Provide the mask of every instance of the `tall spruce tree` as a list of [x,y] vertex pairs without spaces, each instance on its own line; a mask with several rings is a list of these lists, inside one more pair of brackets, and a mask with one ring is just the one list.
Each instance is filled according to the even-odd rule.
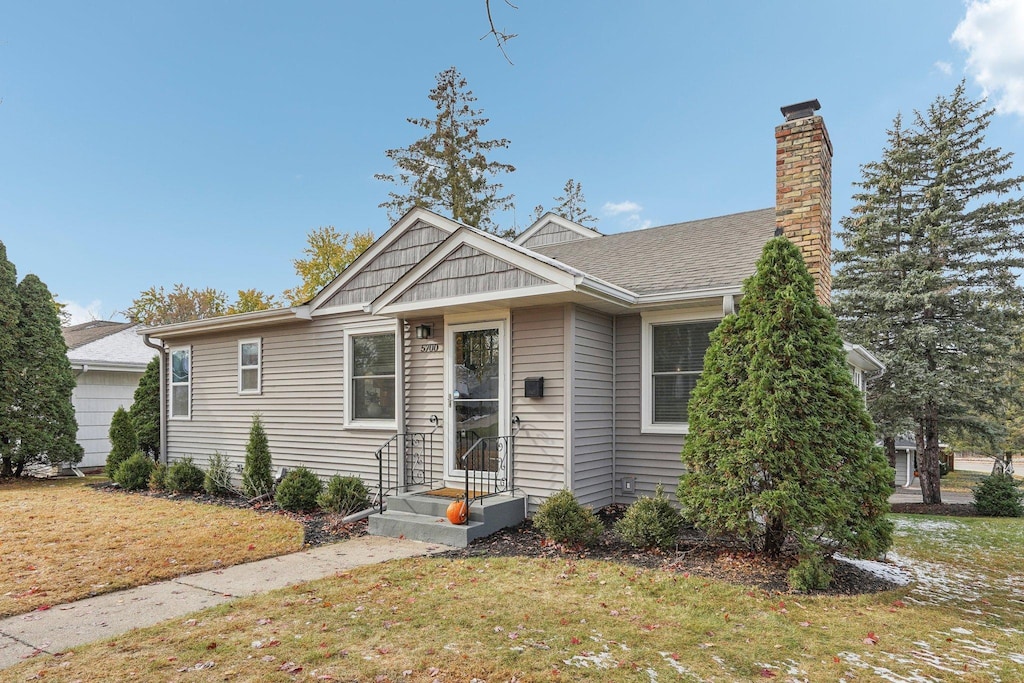
[[52,294],[37,276],[29,274],[18,284],[17,293],[21,308],[20,315],[17,354],[21,364],[15,397],[15,433],[18,441],[12,457],[13,475],[19,477],[26,465],[37,463],[55,464],[64,463],[78,463],[84,454],[82,448],[76,441],[77,424],[71,398],[75,378],[69,362],[57,312],[52,303]]
[[1019,196],[1024,177],[1010,175],[1013,155],[985,145],[985,132],[995,111],[967,97],[962,82],[949,97],[939,96],[925,112],[916,112],[910,130],[897,118],[881,160],[864,166],[852,216],[841,221],[844,248],[836,252],[835,305],[846,338],[873,348],[887,367],[886,373],[872,382],[869,395],[873,412],[890,431],[910,420],[918,442],[918,467],[924,503],[940,503],[939,437],[957,432],[991,432],[1000,428],[987,421],[1013,393],[1011,366],[1021,331],[1023,293],[1015,274],[1024,264],[1024,200]]
[[[816,300],[814,284],[798,249],[784,237],[768,241],[754,275],[745,283],[738,313],[726,317],[712,335],[702,374],[688,406],[689,432],[681,455],[688,471],[681,479],[677,494],[686,517],[708,532],[737,534],[767,555],[778,555],[789,537],[797,541],[805,555],[828,554],[838,547],[868,557],[884,552],[891,543],[891,525],[886,519],[892,473],[874,442],[873,425],[847,369],[843,347],[834,316]],[[823,538],[830,542],[826,551],[817,543]]]
[[554,213],[580,225],[591,227],[599,220],[588,212],[586,202],[582,189],[581,183],[570,178],[564,186],[562,195],[553,199],[559,203],[552,209]]
[[0,475],[10,477],[13,473],[12,462],[13,450],[16,440],[14,433],[16,383],[19,373],[20,362],[17,355],[17,339],[20,310],[17,293],[16,267],[8,260],[4,244],[0,241]]
[[148,364],[133,395],[133,403],[129,411],[131,419],[138,441],[138,448],[156,461],[160,456],[160,359],[157,355]]
[[385,154],[396,166],[396,174],[375,174],[377,179],[398,185],[400,189],[389,192],[389,200],[379,205],[387,210],[390,220],[396,220],[412,207],[422,207],[448,214],[457,221],[506,237],[510,231],[501,229],[492,219],[493,213],[509,209],[512,205],[513,196],[503,194],[503,185],[491,179],[501,174],[514,172],[514,166],[488,159],[488,154],[496,149],[509,147],[509,141],[505,138],[488,140],[481,138],[481,130],[490,120],[481,116],[482,110],[472,107],[476,100],[465,79],[453,66],[436,75],[436,85],[428,95],[436,110],[436,117],[407,118],[408,122],[428,131],[427,135],[407,147],[386,150]]

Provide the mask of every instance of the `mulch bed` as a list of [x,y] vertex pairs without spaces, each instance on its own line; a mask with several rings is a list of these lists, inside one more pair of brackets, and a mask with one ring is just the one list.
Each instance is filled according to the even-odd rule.
[[974,504],[935,504],[913,503],[900,503],[891,505],[891,512],[905,514],[916,514],[946,516],[978,516]]

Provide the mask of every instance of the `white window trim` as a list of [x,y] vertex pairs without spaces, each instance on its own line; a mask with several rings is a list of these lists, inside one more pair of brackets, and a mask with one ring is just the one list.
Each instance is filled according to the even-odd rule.
[[[237,363],[238,395],[260,395],[262,392],[262,337],[242,339],[238,340],[238,359]],[[255,366],[242,366],[242,346],[245,344],[257,344],[257,362]],[[243,389],[242,382],[242,373],[243,369],[252,369],[255,367],[257,374],[257,385],[255,389]]]
[[641,314],[641,433],[654,434],[685,435],[689,433],[689,423],[654,423],[653,418],[653,382],[652,375],[653,327],[658,324],[713,321],[721,321],[721,315],[705,311],[675,311],[645,312]]
[[[403,369],[402,360],[403,338],[402,329],[396,320],[395,322],[354,326],[344,329],[344,427],[354,429],[377,430],[395,432],[399,431],[398,425],[404,409],[404,400],[402,388]],[[352,337],[393,332],[395,336],[395,418],[374,420],[366,419],[357,420],[352,418],[354,411],[352,404],[353,350]]]
[[[192,361],[193,354],[191,346],[182,346],[169,348],[168,377],[168,394],[167,417],[171,420],[191,420],[192,414],[192,379],[194,371],[194,367]],[[189,362],[188,382],[173,382],[173,359],[175,352],[187,351]],[[187,404],[187,415],[175,415],[174,412],[173,390],[175,386],[186,386],[188,399]]]

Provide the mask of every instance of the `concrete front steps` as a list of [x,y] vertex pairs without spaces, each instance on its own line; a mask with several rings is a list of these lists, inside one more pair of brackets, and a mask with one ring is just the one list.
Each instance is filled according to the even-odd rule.
[[372,535],[402,538],[432,543],[440,543],[456,547],[467,547],[471,541],[490,535],[503,528],[514,526],[525,519],[525,498],[521,496],[492,496],[473,503],[470,507],[469,523],[462,525],[453,525],[446,519],[446,511],[452,499],[418,493],[406,493],[387,497],[387,510],[381,514],[370,514],[368,531]]

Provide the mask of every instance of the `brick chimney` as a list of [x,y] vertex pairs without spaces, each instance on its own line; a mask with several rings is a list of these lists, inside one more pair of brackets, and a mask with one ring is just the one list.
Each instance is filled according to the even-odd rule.
[[832,146],[822,118],[814,113],[821,107],[817,99],[780,108],[786,120],[775,129],[777,157],[776,233],[786,236],[801,250],[809,271],[815,280],[818,299],[824,305],[830,305],[831,283],[831,174]]

